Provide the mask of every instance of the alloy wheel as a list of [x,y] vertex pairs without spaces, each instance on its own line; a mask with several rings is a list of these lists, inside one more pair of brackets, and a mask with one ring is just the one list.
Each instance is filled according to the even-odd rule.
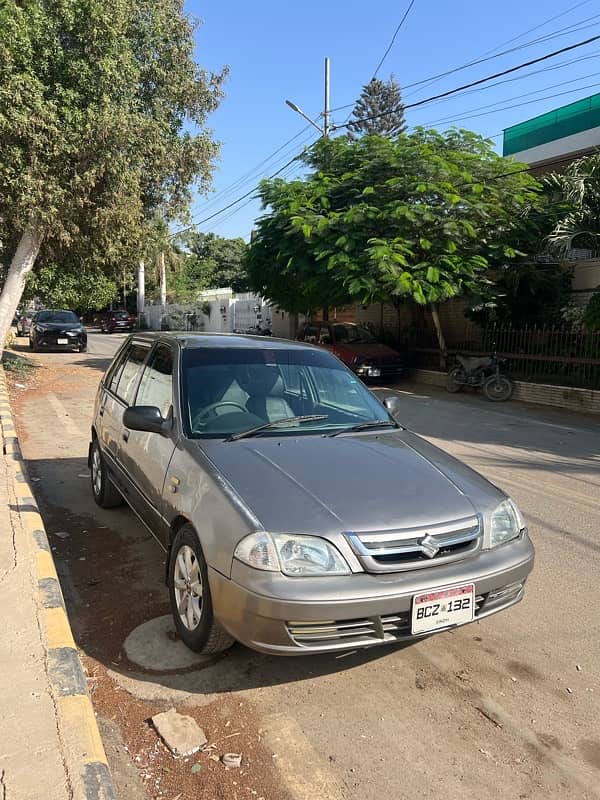
[[199,563],[193,550],[189,545],[183,545],[179,550],[176,557],[174,572],[174,591],[177,610],[182,623],[190,631],[196,629],[200,622],[202,614],[202,599],[203,589]]
[[91,471],[92,483],[95,494],[97,498],[101,495],[102,485],[102,465],[100,453],[98,447],[96,446],[92,450]]

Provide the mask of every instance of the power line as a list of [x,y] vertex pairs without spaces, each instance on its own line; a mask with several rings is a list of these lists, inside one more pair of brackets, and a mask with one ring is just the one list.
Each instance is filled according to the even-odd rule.
[[[520,50],[525,49],[549,40],[562,37],[595,26],[598,22],[588,25],[584,25],[584,23],[600,18],[598,14],[585,19],[537,38],[530,41],[488,57],[481,57],[438,74],[404,86],[402,91],[416,87],[424,87],[432,84],[436,82],[440,79],[485,62],[493,60]],[[349,103],[331,109],[332,113],[338,111],[354,107],[355,103]]]
[[[487,82],[522,69],[528,66],[545,61],[562,53],[570,51],[594,42],[600,40],[600,35],[598,35],[576,43],[512,67],[502,71],[430,97],[408,104],[404,104],[399,107],[385,111],[354,121],[358,123],[365,122],[380,118],[398,112],[400,108],[406,109],[418,107],[442,98],[450,96],[469,88],[480,85]],[[347,127],[347,125],[339,126],[340,127]]]
[[391,40],[385,52],[375,70],[373,74],[373,78],[375,78],[380,69],[392,48],[396,38],[414,4],[415,0],[411,0],[400,22],[396,28],[393,35]]
[[[565,91],[541,97],[536,99],[532,99],[512,105],[495,108],[501,104],[510,103],[514,100],[527,97],[556,88],[570,84],[600,75],[600,72],[594,73],[554,84],[528,93],[497,101],[484,106],[480,106],[461,112],[459,116],[451,115],[447,117],[437,119],[430,122],[423,123],[424,127],[476,117],[485,116],[490,113],[496,113],[500,111],[507,110],[531,103],[566,95],[581,91],[598,86],[597,82]],[[486,109],[494,109],[490,111],[486,111]],[[472,113],[474,112],[484,112],[482,113]]]
[[[173,238],[180,234],[188,231],[213,219],[241,202],[252,195],[259,187],[255,185],[248,191],[222,208],[210,215],[170,234],[169,238]],[[276,171],[267,177],[267,180],[270,180],[277,176],[297,160],[306,151],[304,150],[297,154]]]
[[583,5],[585,5],[591,1],[589,0],[582,0],[564,11],[527,30],[518,35],[483,53],[482,56],[486,56],[495,52],[500,48],[512,43],[529,34],[544,27],[548,24],[570,13]]

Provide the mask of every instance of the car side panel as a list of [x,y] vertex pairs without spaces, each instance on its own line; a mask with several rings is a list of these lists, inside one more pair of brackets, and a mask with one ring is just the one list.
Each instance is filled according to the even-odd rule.
[[262,529],[259,521],[253,517],[231,487],[214,468],[211,462],[202,452],[195,442],[183,439],[176,447],[167,472],[163,493],[163,514],[167,522],[171,523],[178,517],[183,517],[191,522],[197,531],[208,566],[229,577],[231,571],[233,551],[238,542],[248,533]]

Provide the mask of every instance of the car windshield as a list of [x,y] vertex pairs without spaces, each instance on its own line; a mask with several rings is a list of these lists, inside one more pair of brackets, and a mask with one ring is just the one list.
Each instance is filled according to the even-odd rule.
[[116,311],[111,314],[116,318],[122,319],[125,318],[129,318],[129,313],[126,311]]
[[37,317],[37,322],[42,323],[65,323],[74,324],[80,322],[79,318],[73,311],[41,311]]
[[[390,416],[380,402],[368,391],[356,376],[327,352],[308,349],[231,348],[230,347],[184,349],[182,361],[182,404],[187,432],[191,438],[223,438],[273,422],[279,423],[258,432],[260,436],[302,435],[341,431],[365,422],[382,423],[382,428],[390,423]],[[312,415],[320,419],[298,421]]]
[[334,326],[333,330],[336,343],[356,344],[361,343],[372,343],[376,341],[375,337],[371,334],[369,330],[359,325],[347,325],[339,324]]

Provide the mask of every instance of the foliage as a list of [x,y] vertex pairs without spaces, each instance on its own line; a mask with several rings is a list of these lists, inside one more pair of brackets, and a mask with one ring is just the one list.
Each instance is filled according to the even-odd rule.
[[419,129],[394,139],[369,135],[355,141],[342,137],[318,142],[304,157],[314,171],[303,181],[264,180],[259,191],[264,205],[271,210],[259,220],[249,255],[249,271],[254,288],[288,312],[348,304],[352,301],[434,304],[462,295],[481,297],[489,288],[488,265],[500,249],[508,261],[517,255],[511,246],[513,236],[539,198],[537,181],[514,166],[515,175],[506,175],[507,165],[479,135],[457,130],[442,133]]
[[349,123],[348,128],[352,139],[364,134],[393,137],[405,132],[407,127],[404,115],[400,86],[392,75],[389,81],[385,82],[375,77],[364,86],[352,113],[353,120]]
[[146,237],[146,223],[157,209],[168,219],[185,214],[192,184],[203,191],[209,184],[218,147],[205,127],[206,117],[218,104],[226,71],[214,75],[198,68],[194,60],[194,26],[183,12],[183,0],[56,0],[52,3],[6,0],[0,7],[0,239],[4,266],[8,264],[23,231],[32,228],[44,239],[39,259],[48,266],[62,264],[64,254],[93,273],[134,259]]
[[185,254],[179,273],[172,281],[172,289],[178,297],[182,298],[194,295],[205,289],[214,288],[231,287],[236,292],[248,292],[248,278],[245,260],[248,247],[242,238],[229,239],[212,233],[192,232],[182,237],[181,247]]
[[119,288],[115,279],[98,266],[65,260],[61,264],[51,263],[45,265],[29,275],[24,295],[26,301],[38,297],[43,305],[47,307],[74,309],[81,313],[106,307],[119,295]]
[[[28,360],[12,353],[11,354],[5,353],[2,361],[2,365],[5,370],[12,373],[17,377],[24,378],[29,376],[36,367]],[[8,345],[9,347],[12,342]]]
[[545,177],[544,182],[549,192],[562,202],[562,213],[548,237],[549,249],[565,258],[572,247],[587,247],[596,252],[600,249],[600,154],[597,153],[572,162],[562,172],[551,174]]
[[583,320],[586,327],[590,330],[600,330],[600,290],[596,290],[590,299],[586,307]]

